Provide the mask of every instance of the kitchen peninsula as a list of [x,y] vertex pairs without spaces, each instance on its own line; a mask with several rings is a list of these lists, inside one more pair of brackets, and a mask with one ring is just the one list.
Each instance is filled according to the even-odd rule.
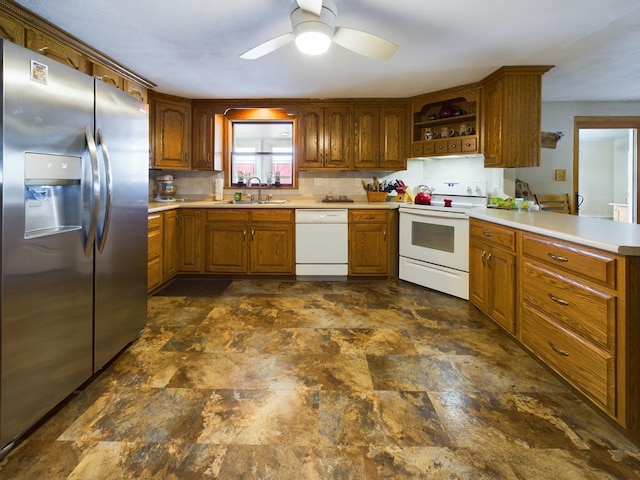
[[636,293],[640,282],[640,227],[636,225],[555,213],[479,208],[469,212],[471,218],[470,261],[470,301],[491,318],[535,357],[558,375],[637,442],[640,438],[640,306],[640,296]]

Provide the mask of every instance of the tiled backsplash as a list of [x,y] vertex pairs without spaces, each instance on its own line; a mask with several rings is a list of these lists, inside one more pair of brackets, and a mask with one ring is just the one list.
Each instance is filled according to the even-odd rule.
[[[435,158],[423,159],[408,159],[407,170],[396,172],[343,171],[337,172],[299,172],[298,189],[262,187],[263,194],[273,194],[275,198],[291,196],[316,197],[321,198],[327,194],[344,195],[356,199],[366,199],[366,194],[362,187],[362,182],[371,183],[374,175],[381,181],[392,181],[399,179],[403,181],[410,187],[410,191],[415,192],[416,187],[422,184],[428,184],[432,180],[486,181],[489,194],[496,188],[501,190],[505,189],[503,169],[485,169],[483,156],[477,155],[466,157]],[[155,188],[155,178],[163,173],[173,175],[178,198],[199,199],[210,199],[213,191],[214,172],[178,171],[169,171],[149,170],[149,196],[153,196]],[[249,189],[225,188],[225,198],[231,198],[234,192],[257,190],[257,186]]]

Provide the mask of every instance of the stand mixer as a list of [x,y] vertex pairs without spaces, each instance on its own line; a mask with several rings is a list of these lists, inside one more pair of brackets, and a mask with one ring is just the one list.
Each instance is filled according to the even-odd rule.
[[172,202],[176,201],[175,195],[176,193],[176,189],[173,183],[173,177],[170,175],[162,175],[157,177],[156,181],[157,185],[157,194],[154,201],[161,202]]

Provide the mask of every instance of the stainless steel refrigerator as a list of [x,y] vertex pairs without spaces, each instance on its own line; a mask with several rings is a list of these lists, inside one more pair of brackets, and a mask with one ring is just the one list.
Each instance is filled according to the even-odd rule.
[[148,182],[148,112],[144,103],[98,80],[7,41],[0,41],[2,68],[2,107],[0,111],[0,192],[2,236],[0,242],[0,449],[9,450],[13,440],[81,385],[138,335],[146,323],[146,261]]

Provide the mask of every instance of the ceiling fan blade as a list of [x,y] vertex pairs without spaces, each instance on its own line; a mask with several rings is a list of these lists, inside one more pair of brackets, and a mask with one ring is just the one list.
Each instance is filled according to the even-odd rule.
[[289,32],[289,33],[276,37],[257,46],[240,55],[240,58],[244,59],[253,60],[268,54],[280,48],[293,41],[294,37],[293,33]]
[[316,16],[320,16],[322,8],[323,2],[322,0],[297,0],[298,4],[303,11],[315,14]]
[[336,27],[334,31],[333,41],[337,44],[347,49],[364,56],[378,60],[383,61],[387,60],[394,55],[398,48],[396,44],[380,37],[366,32],[354,29],[342,27]]

